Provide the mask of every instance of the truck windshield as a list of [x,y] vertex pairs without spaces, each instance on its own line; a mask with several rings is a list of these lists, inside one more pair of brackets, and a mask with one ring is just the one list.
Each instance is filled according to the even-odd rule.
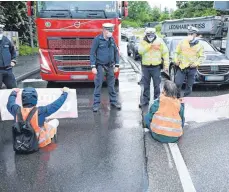
[[119,16],[119,8],[118,1],[38,1],[36,6],[37,12],[37,16],[41,18],[77,18],[81,19],[86,18],[94,19],[99,18],[118,18]]
[[[215,52],[214,48],[207,42],[203,40],[198,41],[201,43],[204,48],[204,51],[207,52]],[[174,52],[178,44],[181,40],[182,39],[176,39],[174,40],[173,41],[172,45],[172,49]]]

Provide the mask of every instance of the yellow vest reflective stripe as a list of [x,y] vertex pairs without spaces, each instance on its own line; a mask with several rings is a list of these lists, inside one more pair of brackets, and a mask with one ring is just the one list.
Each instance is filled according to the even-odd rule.
[[164,62],[166,66],[168,66],[169,60],[169,55],[168,50],[166,46],[162,41],[162,40],[157,37],[157,39],[152,43],[152,47],[151,49],[151,44],[143,40],[140,42],[138,51],[139,53],[142,57],[142,64],[147,66],[152,65],[156,66],[161,64],[162,62],[162,57],[164,60]]
[[175,56],[174,61],[176,62],[180,61],[182,63],[178,66],[182,69],[186,68],[190,66],[190,64],[195,64],[193,65],[199,66],[204,58],[204,51],[203,46],[199,43],[191,47],[190,46],[189,42],[186,38],[185,40],[182,40],[178,45],[175,52]]

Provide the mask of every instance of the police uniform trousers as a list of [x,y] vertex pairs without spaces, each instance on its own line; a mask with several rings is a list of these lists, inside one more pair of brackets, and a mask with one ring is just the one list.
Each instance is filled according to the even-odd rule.
[[178,98],[182,97],[181,96],[181,92],[182,86],[185,80],[186,80],[186,85],[185,89],[184,96],[185,97],[191,94],[193,85],[195,81],[195,77],[197,70],[197,68],[190,68],[190,67],[183,69],[183,70],[178,67],[175,77],[175,84],[177,85],[178,91]]
[[149,104],[150,100],[150,88],[151,78],[153,79],[154,93],[154,100],[158,98],[160,94],[160,90],[161,76],[161,67],[160,65],[154,66],[148,66],[142,65],[142,79],[141,81],[143,85],[143,89],[140,100],[141,100],[141,104],[146,105],[144,104]]
[[0,68],[0,90],[2,87],[3,82],[8,90],[9,89],[16,88],[17,86],[16,80],[12,70],[12,68],[8,69],[6,69]]
[[101,90],[104,79],[104,73],[106,73],[106,77],[109,94],[110,99],[110,103],[112,104],[116,104],[117,102],[117,98],[115,88],[115,81],[114,70],[113,66],[104,65],[97,65],[97,74],[94,80],[95,87],[94,92],[94,102],[93,106],[96,107],[100,104],[100,102]]

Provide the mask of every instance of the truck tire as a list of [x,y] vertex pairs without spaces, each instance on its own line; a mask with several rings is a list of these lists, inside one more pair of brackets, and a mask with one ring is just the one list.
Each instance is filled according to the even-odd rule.
[[115,82],[115,86],[119,86],[119,79],[116,79]]

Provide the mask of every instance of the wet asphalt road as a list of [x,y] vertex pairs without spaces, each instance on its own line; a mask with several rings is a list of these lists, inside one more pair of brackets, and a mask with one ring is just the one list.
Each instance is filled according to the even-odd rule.
[[[198,123],[192,122],[187,124],[184,129],[184,135],[178,144],[179,149],[191,178],[192,184],[197,192],[213,192],[217,191],[224,192],[228,192],[229,188],[228,179],[229,181],[228,167],[229,155],[228,151],[229,141],[229,119],[212,122],[210,118],[209,121],[204,123]],[[186,181],[181,182],[180,177],[186,177],[183,173],[179,176],[177,169],[181,169],[181,166],[176,166],[171,147],[167,144],[162,144],[153,140],[148,132],[145,132],[145,138],[146,156],[148,177],[149,179],[149,191],[154,192],[177,192],[184,191],[183,185],[188,185]],[[229,85],[217,86],[201,86],[195,85],[191,97],[208,97],[221,95],[229,93]],[[123,53],[125,54],[126,60],[131,63],[136,70],[140,69],[140,62],[135,60],[131,57],[127,57],[125,47],[123,47]],[[193,190],[187,189],[188,192]],[[164,75],[163,79],[166,79]],[[181,162],[177,163],[181,165]]]
[[[116,87],[118,94],[119,100],[122,104],[122,110],[118,111],[114,109],[110,109],[109,100],[106,86],[103,87],[102,91],[101,110],[97,113],[93,113],[91,109],[93,96],[93,84],[68,84],[69,87],[76,88],[77,93],[78,109],[79,117],[76,119],[61,119],[58,131],[58,143],[45,148],[34,154],[27,156],[16,156],[13,151],[10,126],[13,122],[5,122],[0,124],[2,132],[1,136],[0,155],[0,191],[63,191],[74,192],[83,191],[87,192],[92,191],[137,191],[145,191],[148,186],[145,165],[144,142],[143,138],[144,134],[141,124],[141,114],[137,105],[140,93],[134,71],[130,65],[126,65],[122,63],[122,71],[120,75],[120,86]],[[19,84],[20,87],[24,86],[45,87],[60,87],[67,86],[62,84],[48,85],[44,82],[34,82],[36,83]],[[135,89],[134,93],[131,91]]]
[[[120,75],[120,85],[116,88],[118,92],[120,101],[123,107],[121,111],[111,110],[109,106],[109,100],[106,88],[105,86],[102,91],[102,103],[100,112],[95,114],[91,111],[93,88],[93,84],[68,84],[69,87],[76,88],[77,93],[79,116],[77,119],[68,119],[60,120],[57,145],[53,144],[37,153],[29,156],[15,156],[12,149],[11,140],[10,122],[0,123],[1,130],[3,130],[0,139],[1,143],[0,148],[0,191],[88,191],[132,191],[136,192],[147,191],[147,185],[150,192],[177,192],[182,191],[185,184],[181,182],[180,176],[177,169],[181,168],[176,166],[170,145],[159,143],[153,140],[148,132],[143,132],[141,121],[141,112],[138,107],[140,88],[137,82],[139,79],[139,62],[135,62],[132,58],[126,56],[126,43],[122,43],[121,50],[125,63],[122,62],[122,71]],[[194,187],[197,192],[229,191],[228,178],[228,163],[229,155],[228,151],[229,141],[228,120],[214,122],[201,123],[195,123],[187,124],[184,129],[184,135],[178,145],[180,151],[188,170]],[[205,97],[226,94],[229,92],[229,86],[215,87],[210,87],[196,86],[191,96]],[[61,87],[65,84],[48,85],[44,82],[23,84],[25,86],[29,85],[40,88],[47,87]],[[40,78],[36,74],[33,78]],[[22,87],[23,83],[18,85]]]

